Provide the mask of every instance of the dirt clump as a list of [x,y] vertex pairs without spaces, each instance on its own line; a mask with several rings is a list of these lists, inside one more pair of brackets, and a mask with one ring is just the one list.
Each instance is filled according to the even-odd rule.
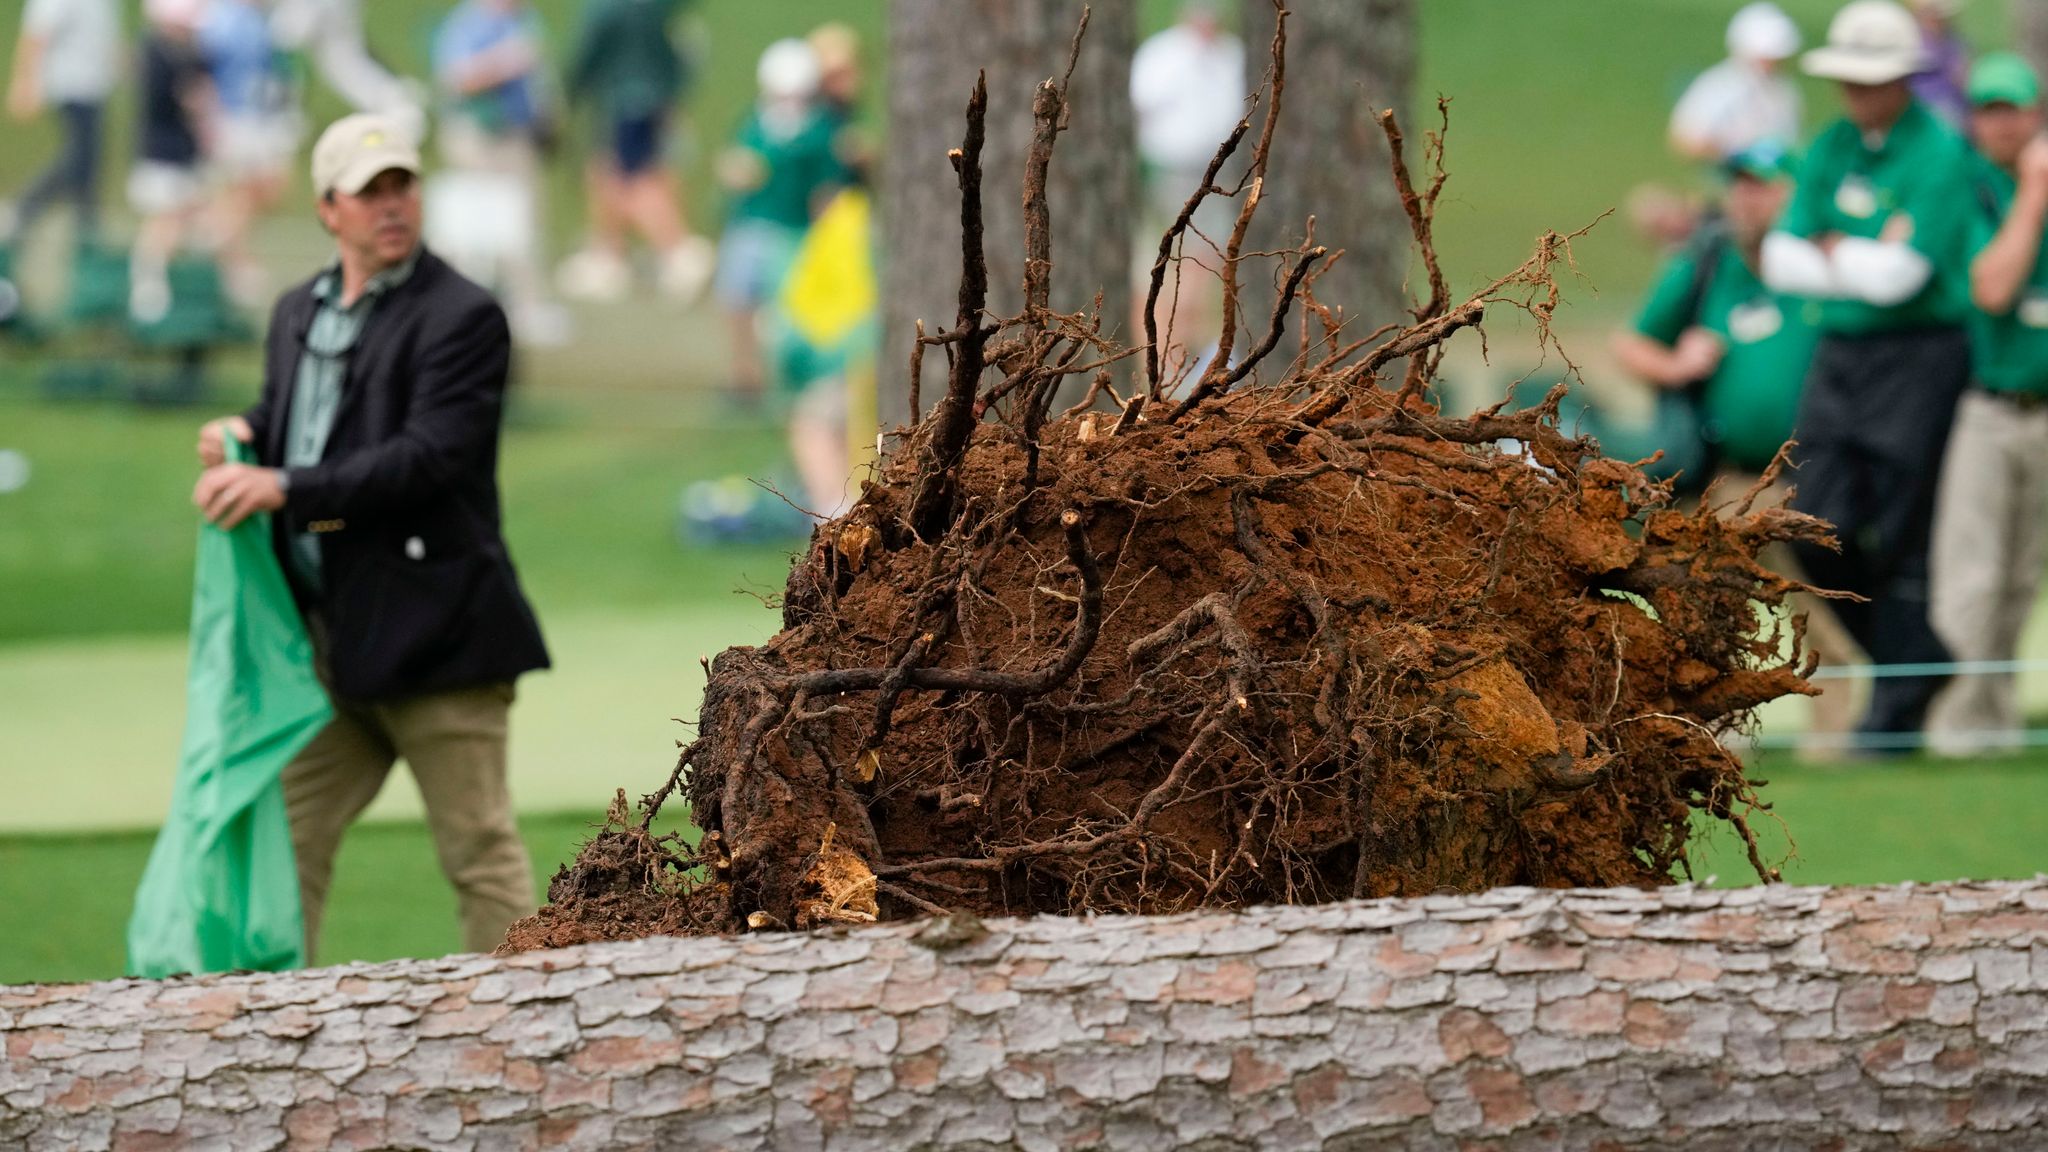
[[[667,784],[611,824],[551,886],[549,906],[514,929],[512,949],[624,935],[814,927],[957,910],[988,914],[1143,912],[1471,891],[1499,885],[1659,885],[1683,875],[1696,812],[1731,822],[1768,879],[1748,824],[1759,798],[1722,742],[1763,701],[1809,688],[1797,621],[1775,611],[1797,587],[1756,562],[1771,541],[1825,538],[1825,524],[1728,493],[1719,509],[1678,510],[1667,488],[1556,427],[1555,405],[1448,418],[1424,400],[1446,338],[1504,304],[1547,318],[1566,238],[1546,237],[1530,264],[1454,305],[1436,268],[1428,224],[1441,177],[1416,193],[1389,117],[1397,172],[1433,291],[1412,322],[1354,342],[1311,294],[1321,248],[1293,252],[1266,339],[1236,355],[1229,335],[1206,372],[1175,389],[1151,355],[1124,397],[1110,374],[1135,354],[1101,337],[1098,317],[1052,313],[1027,277],[1025,313],[991,321],[978,283],[978,92],[960,155],[965,265],[959,325],[918,345],[945,351],[947,387],[841,519],[820,526],[787,580],[781,632],[763,646],[726,650],[711,665],[697,733]],[[692,850],[645,833],[655,811],[680,790],[704,836]],[[1283,368],[1257,377],[1297,299],[1301,332]],[[1056,413],[1051,397],[1069,375],[1092,382],[1088,403]],[[1165,262],[1220,167],[1242,126],[1160,250]],[[1274,108],[1271,100],[1248,182],[1258,180]],[[1050,81],[1039,93],[1056,126],[1062,89]],[[1241,255],[1226,249],[1226,288]]]

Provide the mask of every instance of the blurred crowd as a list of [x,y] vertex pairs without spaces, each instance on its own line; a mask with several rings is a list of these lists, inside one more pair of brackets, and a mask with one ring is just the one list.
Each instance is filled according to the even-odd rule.
[[[283,199],[310,140],[305,98],[316,79],[355,111],[379,114],[439,155],[422,188],[427,245],[504,301],[515,339],[528,346],[562,346],[574,337],[565,298],[609,302],[646,290],[685,306],[712,292],[729,329],[730,401],[749,411],[785,411],[810,510],[829,515],[846,503],[850,466],[844,385],[874,327],[861,41],[838,22],[772,44],[757,61],[757,98],[713,165],[727,204],[715,241],[677,179],[704,50],[690,0],[587,0],[562,42],[529,0],[463,0],[424,18],[429,76],[404,76],[380,61],[367,45],[361,0],[144,0],[139,29],[125,30],[119,0],[27,0],[8,78],[8,113],[21,122],[47,117],[59,131],[58,150],[11,204],[0,202],[0,338],[39,330],[12,284],[16,253],[64,207],[75,221],[66,324],[121,328],[142,347],[183,346],[198,364],[210,345],[248,337],[275,289],[251,237],[271,212],[302,213]],[[124,242],[100,221],[107,106],[125,90],[137,103],[124,187],[135,225]],[[586,210],[581,245],[558,260],[547,250],[549,169],[578,162],[564,142],[588,140],[580,160]]]
[[[1788,439],[1792,506],[1831,522],[1840,547],[1802,545],[1777,560],[1789,574],[1854,596],[1810,602],[1809,646],[1826,663],[1876,665],[1860,718],[1838,688],[1818,711],[1820,737],[1837,747],[1972,755],[2024,740],[2012,664],[2037,591],[2048,512],[2048,261],[2042,234],[2048,207],[2048,138],[2042,138],[2041,82],[2027,61],[2008,51],[1974,55],[1954,30],[1961,0],[1850,0],[1810,51],[1796,22],[1770,2],[1746,4],[1726,27],[1727,58],[1700,74],[1681,95],[1669,121],[1670,147],[1713,170],[1720,195],[1703,209],[1667,192],[1639,196],[1635,220],[1670,252],[1633,325],[1614,337],[1615,359],[1656,397],[1649,427],[1601,429],[1605,446],[1661,450],[1656,466],[1683,494],[1733,497],[1768,470]],[[1793,62],[1803,73],[1834,83],[1840,112],[1808,138]]]
[[[8,112],[22,122],[45,116],[60,130],[58,152],[10,205],[0,205],[0,254],[18,247],[62,205],[73,211],[80,254],[74,274],[89,274],[97,255],[118,247],[99,219],[107,106],[126,87],[136,102],[133,152],[122,167],[135,224],[124,271],[130,317],[143,326],[163,317],[188,279],[171,272],[180,263],[211,269],[232,307],[265,308],[273,288],[250,240],[260,221],[277,208],[308,140],[304,98],[315,77],[354,110],[386,114],[421,141],[430,138],[442,162],[426,188],[428,242],[470,275],[500,292],[522,342],[557,345],[571,336],[560,296],[614,300],[645,286],[687,303],[715,285],[739,339],[734,385],[743,394],[759,394],[764,376],[756,322],[805,231],[836,190],[859,183],[863,161],[854,124],[862,94],[861,46],[851,30],[837,23],[774,45],[760,61],[760,100],[716,166],[730,197],[724,250],[692,225],[674,163],[701,61],[687,0],[588,0],[562,44],[527,0],[461,0],[432,21],[429,77],[401,76],[367,46],[360,0],[145,0],[139,29],[125,29],[118,0],[27,0],[8,78]],[[588,213],[581,247],[553,265],[545,243],[547,168],[560,159],[571,115],[584,117],[590,144],[582,163]]]

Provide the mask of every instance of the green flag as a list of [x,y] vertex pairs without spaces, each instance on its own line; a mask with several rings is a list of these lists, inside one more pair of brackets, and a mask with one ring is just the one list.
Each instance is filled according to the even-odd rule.
[[[281,970],[304,965],[304,937],[294,857],[281,782],[282,768],[328,723],[332,706],[315,673],[310,641],[270,544],[270,517],[256,514],[228,532],[206,523],[200,527],[194,585],[185,727],[170,811],[149,858],[127,929],[128,972],[147,977],[238,969]],[[249,450],[228,438],[229,459],[245,463]]]

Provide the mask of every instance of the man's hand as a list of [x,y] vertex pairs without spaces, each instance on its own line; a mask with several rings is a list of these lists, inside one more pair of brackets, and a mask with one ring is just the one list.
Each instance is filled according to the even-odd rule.
[[278,510],[285,505],[285,494],[281,484],[279,470],[243,464],[220,464],[208,468],[200,477],[193,494],[193,501],[209,521],[225,530],[231,530],[252,514]]
[[1674,364],[1682,368],[1684,375],[1675,383],[1686,384],[1709,377],[1718,367],[1725,351],[1722,339],[1706,328],[1695,326],[1684,331],[1673,348]]
[[197,454],[202,465],[208,469],[225,463],[225,437],[230,435],[239,442],[247,445],[253,437],[252,429],[242,416],[236,415],[212,420],[201,427],[197,447]]
[[2038,191],[2048,191],[2048,136],[2036,136],[2024,146],[2017,160],[2018,179],[2022,187]]

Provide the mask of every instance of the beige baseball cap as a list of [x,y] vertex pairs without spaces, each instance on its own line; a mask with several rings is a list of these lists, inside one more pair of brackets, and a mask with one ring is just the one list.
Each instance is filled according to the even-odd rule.
[[419,176],[422,168],[417,144],[396,118],[372,113],[348,115],[332,124],[321,134],[312,151],[311,171],[314,193],[322,198],[332,191],[354,196],[385,170],[400,169]]

